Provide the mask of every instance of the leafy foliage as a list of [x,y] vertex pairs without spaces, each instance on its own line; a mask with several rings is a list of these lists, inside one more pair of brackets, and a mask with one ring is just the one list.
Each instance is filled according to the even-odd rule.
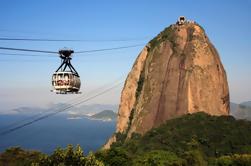
[[154,151],[147,152],[142,155],[137,156],[136,159],[133,160],[133,165],[138,166],[143,166],[141,165],[148,166],[180,166],[184,165],[186,161],[176,156],[174,153],[166,151],[158,150]]
[[35,151],[26,151],[22,149],[19,147],[13,147],[6,149],[4,153],[0,154],[0,165],[6,165],[21,166],[25,166],[32,165],[30,164],[34,161],[39,161],[39,159],[42,155],[43,157],[42,153]]
[[183,154],[184,151],[190,150],[191,142],[193,140],[197,141],[199,147],[206,156],[213,157],[217,157],[223,155],[238,153],[251,153],[251,122],[246,121],[242,120],[236,120],[230,116],[211,116],[204,113],[195,113],[197,114],[186,115],[176,119],[169,120],[165,124],[146,133],[140,140],[136,140],[132,139],[123,145],[124,148],[127,148],[132,141],[135,145],[135,140],[136,142],[137,152],[156,150],[165,150],[169,151],[174,152],[179,155]]
[[[247,159],[244,160],[243,157],[251,153],[251,122],[243,120],[236,120],[230,116],[211,116],[202,112],[183,116],[179,118],[173,119],[168,121],[159,127],[151,130],[141,137],[137,134],[129,140],[127,140],[123,143],[112,145],[111,151],[115,148],[119,148],[125,151],[129,159],[133,161],[133,164],[139,165],[141,163],[148,162],[149,157],[149,162],[153,160],[153,163],[156,159],[153,154],[159,155],[159,159],[165,161],[165,158],[162,158],[162,152],[170,152],[176,155],[177,157],[185,160],[185,162],[179,160],[180,164],[185,165],[221,165],[221,156],[229,156],[232,163],[234,159],[233,156],[237,155],[241,156],[242,160],[239,162],[248,163]],[[121,134],[123,137],[124,139],[125,135]]]
[[103,161],[105,165],[112,166],[118,165],[119,166],[130,166],[131,164],[131,158],[126,150],[122,148],[117,147],[109,150],[103,150],[96,153],[97,158],[102,161]]
[[52,155],[43,157],[36,163],[34,164],[41,165],[67,165],[65,166],[72,165],[78,165],[83,166],[81,165],[88,166],[103,166],[103,163],[95,158],[95,157],[93,153],[89,153],[89,155],[85,157],[83,151],[79,145],[77,145],[75,149],[74,149],[72,145],[68,145],[66,149],[57,148]]
[[236,155],[228,156],[223,156],[217,159],[215,163],[215,165],[220,166],[250,166],[251,164],[251,154],[242,154],[244,155],[234,154]]
[[230,116],[211,116],[204,113],[198,113],[187,115],[174,119],[168,121],[159,127],[153,129],[142,136],[133,132],[131,139],[127,140],[126,134],[116,133],[117,142],[108,150],[100,150],[95,153],[89,153],[86,157],[80,146],[74,147],[70,144],[66,149],[58,148],[50,155],[43,154],[39,152],[31,151],[26,151],[16,147],[8,149],[0,155],[0,165],[9,165],[17,166],[22,165],[45,166],[52,166],[57,165],[66,166],[70,165],[91,166],[101,166],[105,165],[110,166],[138,166],[142,165],[161,166],[220,166],[251,166],[251,122],[243,120],[236,120]]
[[[159,46],[160,43],[167,40],[172,41],[173,41],[174,32],[173,29],[174,28],[172,25],[164,29],[161,33],[157,35],[158,36],[154,38],[149,42],[150,44],[150,48],[154,48]],[[150,49],[149,51],[151,51]]]
[[49,156],[35,151],[24,151],[23,149],[16,147],[8,149],[4,152],[5,153],[0,154],[0,165],[21,166],[31,166],[29,165],[36,166],[59,166],[57,165],[64,166],[96,166],[104,166],[103,162],[97,160],[94,154],[90,153],[86,156],[85,157],[83,151],[79,145],[77,145],[75,149],[74,149],[72,145],[68,145],[66,149],[58,148]]
[[143,87],[145,79],[144,74],[145,73],[141,72],[139,79],[137,83],[138,85],[136,91],[136,99],[138,99],[138,97],[139,97]]

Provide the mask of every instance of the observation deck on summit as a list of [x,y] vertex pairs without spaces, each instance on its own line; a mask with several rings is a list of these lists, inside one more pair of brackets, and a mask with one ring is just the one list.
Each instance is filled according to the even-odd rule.
[[186,20],[184,16],[180,16],[176,24],[181,25],[183,25],[184,24]]
[[176,24],[177,25],[181,26],[182,25],[192,23],[192,24],[195,23],[193,20],[188,20],[184,17],[186,16],[180,16],[177,21]]

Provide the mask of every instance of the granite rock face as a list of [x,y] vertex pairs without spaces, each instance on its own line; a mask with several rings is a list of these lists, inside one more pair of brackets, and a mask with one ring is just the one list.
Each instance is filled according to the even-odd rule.
[[[121,94],[121,100],[119,108],[116,133],[120,132],[126,134],[128,139],[133,132],[143,134],[152,128],[158,126],[168,120],[185,114],[199,112],[205,112],[211,115],[229,115],[229,92],[226,74],[217,51],[206,35],[202,27],[193,22],[187,22],[181,25],[173,24],[167,28],[145,46],[139,55],[134,64],[131,71],[128,76]],[[113,141],[106,145],[106,148],[117,139],[113,137]]]

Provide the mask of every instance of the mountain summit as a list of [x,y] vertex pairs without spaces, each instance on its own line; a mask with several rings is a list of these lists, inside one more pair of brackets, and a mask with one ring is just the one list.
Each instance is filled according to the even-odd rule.
[[[152,128],[158,126],[168,120],[185,114],[199,112],[205,112],[211,115],[229,115],[229,93],[226,73],[215,48],[208,38],[203,28],[193,21],[186,21],[184,17],[180,17],[177,23],[169,26],[146,45],[138,56],[130,72],[127,77],[121,96],[121,100],[119,108],[116,133],[123,133],[129,138],[134,133],[138,133],[143,134]],[[110,146],[116,139],[114,135],[108,142],[105,148]]]

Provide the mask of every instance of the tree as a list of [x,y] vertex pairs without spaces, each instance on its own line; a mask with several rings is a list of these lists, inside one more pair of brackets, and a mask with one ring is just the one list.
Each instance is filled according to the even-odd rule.
[[227,156],[222,156],[217,159],[216,160],[216,164],[214,165],[219,166],[250,166],[251,164],[251,154],[233,154],[235,155]]
[[22,149],[19,147],[13,147],[6,149],[4,153],[0,154],[0,165],[10,165],[19,166],[20,165],[24,166],[28,165],[30,166],[33,161],[38,161],[41,155],[43,155],[42,153],[35,151],[26,151]]
[[156,150],[154,151],[149,152],[142,154],[144,155],[138,155],[138,157],[133,161],[133,165],[138,166],[144,165],[145,166],[181,166],[185,165],[185,160],[182,159],[176,156],[174,153],[166,151],[160,150]]
[[201,151],[194,149],[196,150],[191,150],[187,152],[185,152],[184,157],[187,162],[188,165],[197,166],[207,166],[207,162],[204,158],[204,156]]
[[105,150],[99,151],[95,154],[98,159],[103,161],[105,165],[109,165],[112,166],[116,165],[123,166],[131,165],[131,160],[128,153],[124,148],[120,147],[112,147],[111,149],[107,150]]
[[86,156],[85,166],[104,166],[103,162],[100,161],[96,159],[95,155],[94,155],[91,151],[87,157]]
[[101,161],[97,160],[93,154],[94,153],[90,153],[86,158],[84,155],[84,153],[80,145],[77,145],[75,149],[74,148],[72,145],[68,145],[65,149],[59,148],[56,149],[51,156],[42,156],[38,162],[34,162],[33,165],[34,166],[53,166],[57,165],[62,166],[102,166],[104,165]]

